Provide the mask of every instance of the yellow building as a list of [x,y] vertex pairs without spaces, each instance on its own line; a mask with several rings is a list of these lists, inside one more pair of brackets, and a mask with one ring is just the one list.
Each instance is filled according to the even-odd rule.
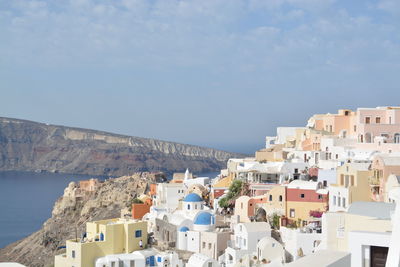
[[267,200],[266,203],[264,203],[260,205],[266,212],[266,213],[270,215],[275,213],[278,215],[284,215],[286,211],[286,187],[281,185],[277,185],[272,188],[265,196]]
[[373,173],[371,169],[369,171],[370,163],[347,163],[342,166],[337,168],[337,183],[330,186],[329,191],[329,211],[344,211],[348,208],[351,203],[359,201],[371,201],[370,191],[369,178]]
[[55,256],[55,267],[88,267],[95,266],[95,262],[97,258],[112,254],[130,253],[137,250],[143,249],[147,244],[147,222],[130,219],[123,219],[118,218],[114,219],[110,219],[92,222],[88,222],[86,226],[87,230],[85,239],[75,239],[66,241],[66,253]]
[[306,225],[308,222],[316,220],[322,216],[322,212],[325,212],[328,208],[328,190],[323,187],[322,183],[310,181],[295,180],[287,185],[286,196],[286,213],[285,215],[290,221],[295,222],[301,221],[301,225]]

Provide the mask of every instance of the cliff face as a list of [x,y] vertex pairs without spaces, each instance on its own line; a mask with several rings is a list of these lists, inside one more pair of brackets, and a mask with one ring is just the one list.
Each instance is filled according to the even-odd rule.
[[75,183],[71,183],[64,191],[64,195],[58,199],[54,206],[52,213],[52,217],[45,222],[40,230],[21,240],[7,246],[0,250],[0,262],[5,261],[11,261],[20,263],[30,267],[48,266],[52,266],[55,254],[59,254],[63,251],[57,248],[64,246],[67,239],[72,239],[84,232],[85,232],[86,222],[91,221],[120,217],[121,209],[126,208],[130,200],[146,192],[150,183],[155,182],[160,182],[158,175],[150,173],[136,173],[131,176],[124,176],[119,178],[109,179],[99,185],[99,187],[93,192],[87,192],[80,190]]
[[144,138],[126,136],[92,130],[51,125],[28,121],[0,117],[0,171],[9,170],[63,172],[79,174],[102,175],[119,176],[140,171],[163,171],[168,173],[189,168],[194,172],[202,172],[218,170],[226,166],[227,159],[235,157],[244,157],[240,154],[225,152],[214,149]]

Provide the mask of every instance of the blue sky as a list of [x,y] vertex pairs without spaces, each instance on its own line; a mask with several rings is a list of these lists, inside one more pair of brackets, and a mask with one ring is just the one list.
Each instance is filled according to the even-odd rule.
[[316,0],[180,0],[86,0],[56,1],[0,0],[0,115],[50,123],[104,130],[119,133],[214,147],[233,151],[250,152],[263,146],[265,135],[274,135],[276,126],[303,126],[313,113],[335,112],[337,109],[400,104],[400,0],[352,1]]

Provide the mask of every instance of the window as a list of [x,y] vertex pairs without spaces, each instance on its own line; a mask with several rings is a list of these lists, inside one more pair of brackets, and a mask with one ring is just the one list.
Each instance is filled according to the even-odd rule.
[[346,206],[346,199],[347,198],[343,197],[342,202],[342,207],[345,208]]
[[195,204],[195,209],[197,209],[197,204]]
[[130,267],[135,267],[135,262],[136,261],[132,260],[130,262]]
[[212,247],[212,244],[210,242],[208,245],[208,246],[209,251]]
[[157,262],[161,262],[162,260],[160,256],[157,257]]
[[142,230],[136,230],[135,233],[135,237],[137,238],[142,237]]
[[204,242],[202,242],[202,248],[205,249],[206,245],[206,243]]
[[351,186],[354,186],[354,177],[352,174],[350,178],[351,178]]
[[76,254],[75,256],[75,250],[72,250],[72,258],[75,258]]
[[213,262],[208,262],[208,267],[213,267]]
[[293,218],[295,217],[295,209],[290,209],[290,217]]
[[357,126],[355,124],[353,128],[354,130],[354,132],[356,132]]
[[305,194],[300,194],[300,198],[304,198],[305,196]]
[[281,194],[279,197],[279,201],[282,202],[283,200],[283,198]]
[[272,195],[269,195],[269,201],[272,201]]
[[111,267],[115,267],[115,262],[111,262]]
[[188,204],[187,207],[188,210],[190,210],[190,204]]
[[380,117],[376,117],[375,122],[377,123],[375,124],[380,124],[381,122],[381,118]]
[[340,208],[341,204],[341,197],[338,197],[338,205]]
[[370,119],[370,117],[365,117],[365,124],[370,124],[371,117]]
[[320,193],[318,196],[319,201],[320,200],[324,199],[323,198],[323,197]]
[[340,185],[342,185],[343,187],[344,183],[344,176],[345,175],[341,174],[340,179]]
[[394,143],[400,143],[400,133],[396,133],[395,135],[394,133]]
[[333,196],[333,205],[336,205],[336,196]]
[[157,232],[161,231],[160,230],[160,227],[158,225],[157,227]]

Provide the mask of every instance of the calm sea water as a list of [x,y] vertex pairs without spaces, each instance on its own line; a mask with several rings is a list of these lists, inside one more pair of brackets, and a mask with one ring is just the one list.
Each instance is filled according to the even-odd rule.
[[[0,172],[0,248],[27,236],[40,229],[43,223],[50,217],[54,203],[63,193],[64,188],[72,181],[77,181],[87,179],[94,176],[45,173],[11,172]],[[207,173],[198,174],[198,176],[213,178],[219,173],[211,172]],[[100,179],[104,179],[104,177],[96,177]]]

